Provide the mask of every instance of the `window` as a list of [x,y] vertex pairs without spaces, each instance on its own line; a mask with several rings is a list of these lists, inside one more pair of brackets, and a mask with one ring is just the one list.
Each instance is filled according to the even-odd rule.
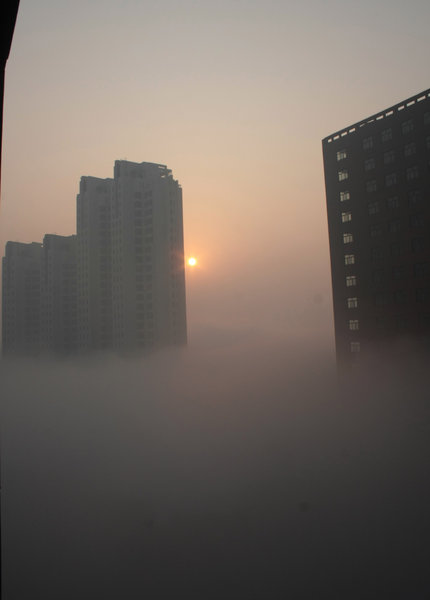
[[393,136],[391,127],[382,131],[381,136],[382,142],[386,142],[392,139]]
[[359,353],[361,349],[360,346],[360,342],[356,341],[352,341],[351,343],[350,341],[350,349],[351,353]]
[[412,190],[408,192],[408,204],[411,208],[412,207],[419,203],[421,199],[421,191],[419,190]]
[[423,214],[418,213],[420,214],[417,214],[411,215],[410,219],[410,223],[412,227],[416,228],[423,227],[424,223],[424,218]]
[[339,150],[336,154],[337,161],[340,161],[347,158],[347,153],[346,149],[342,149],[344,150]]
[[375,167],[376,165],[375,160],[373,157],[364,161],[364,170],[367,171],[373,170]]
[[386,318],[380,316],[375,318],[375,327],[380,331],[385,329]]
[[384,270],[382,269],[377,269],[372,272],[372,281],[374,284],[378,284],[383,282],[384,280]]
[[405,157],[410,156],[416,153],[416,146],[415,142],[411,142],[411,143],[405,145],[404,149],[404,153]]
[[389,232],[392,233],[396,233],[400,231],[401,229],[401,221],[398,219],[397,219],[389,222]]
[[426,303],[430,301],[430,288],[419,288],[417,289],[416,290],[416,301],[422,303]]
[[421,252],[425,250],[426,242],[425,238],[421,237],[420,238],[416,238],[412,239],[411,244],[413,253],[417,253]]
[[347,265],[355,264],[355,255],[353,254],[348,254],[344,256],[344,260],[346,266]]
[[368,204],[368,211],[369,215],[371,215],[379,213],[380,209],[380,205],[378,201],[375,201]]
[[376,191],[377,187],[377,185],[376,180],[371,180],[366,182],[366,190],[368,193]]
[[370,234],[372,238],[379,237],[381,234],[382,236],[382,226],[379,222],[378,224],[372,224],[370,227]]
[[390,297],[387,293],[377,293],[374,298],[375,300],[375,305],[378,306],[383,306],[389,303]]
[[390,151],[385,152],[383,157],[384,165],[387,165],[392,163],[395,162],[395,151],[393,150],[388,150]]
[[344,223],[352,221],[352,213],[350,212],[343,212],[342,211],[341,216],[342,223]]
[[406,177],[407,181],[410,181],[418,178],[419,176],[419,174],[418,165],[414,165],[406,170]]
[[407,134],[413,131],[414,125],[413,120],[411,119],[402,123],[401,127],[402,131],[402,134]]
[[403,316],[398,316],[396,320],[397,329],[402,331],[406,329],[408,325],[408,318],[402,315]]
[[390,173],[385,176],[385,185],[386,187],[390,187],[396,184],[397,182],[397,174],[395,173]]
[[399,196],[392,196],[387,199],[387,208],[392,209],[398,208],[400,205],[400,201],[398,197]]
[[351,276],[346,276],[346,286],[348,287],[352,287],[357,285],[357,279],[355,275],[349,275]]
[[349,325],[349,329],[352,330],[359,330],[359,320],[357,319],[350,319],[348,323]]
[[392,273],[393,279],[397,279],[396,280],[404,278],[406,275],[406,267],[404,266],[395,266],[392,271]]
[[403,242],[396,242],[391,244],[391,255],[394,257],[400,256],[404,254],[405,254],[406,250],[405,245]]
[[426,262],[424,263],[416,263],[414,266],[414,273],[415,277],[425,277],[429,275],[430,273],[430,262]]
[[348,309],[358,308],[358,298],[356,297],[350,297],[348,298],[347,299],[347,303]]
[[362,144],[364,150],[368,150],[372,148],[373,148],[373,138],[371,135],[370,137],[364,138]]
[[345,244],[352,243],[353,241],[353,234],[351,233],[344,233],[343,236],[343,243]]
[[374,262],[383,258],[383,248],[380,246],[376,246],[371,249],[371,257]]
[[395,304],[404,304],[407,300],[407,294],[406,290],[398,290],[396,291],[395,291],[393,296]]
[[340,194],[340,201],[343,202],[350,199],[350,192],[348,191],[341,191]]
[[338,181],[342,181],[348,179],[349,175],[348,176],[348,171],[345,169],[338,171]]

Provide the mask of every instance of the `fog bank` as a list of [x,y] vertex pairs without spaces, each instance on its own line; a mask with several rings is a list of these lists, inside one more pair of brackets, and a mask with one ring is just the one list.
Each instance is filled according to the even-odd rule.
[[162,352],[146,359],[125,360],[113,357],[76,361],[3,363],[1,367],[3,406],[3,542],[5,599],[186,598],[212,599],[263,598],[426,598],[428,593],[427,556],[430,532],[428,476],[430,432],[427,374],[419,365],[402,373],[382,364],[337,380],[331,348],[323,342],[267,336],[255,331],[219,331],[179,351]]

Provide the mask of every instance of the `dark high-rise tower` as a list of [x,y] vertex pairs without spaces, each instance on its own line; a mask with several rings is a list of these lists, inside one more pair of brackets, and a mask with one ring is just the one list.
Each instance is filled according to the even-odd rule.
[[430,336],[430,89],[329,136],[322,141],[323,150],[332,277],[336,346],[338,363],[349,363],[355,357],[368,355],[372,352],[388,353],[399,340],[411,340],[416,347],[428,343]]

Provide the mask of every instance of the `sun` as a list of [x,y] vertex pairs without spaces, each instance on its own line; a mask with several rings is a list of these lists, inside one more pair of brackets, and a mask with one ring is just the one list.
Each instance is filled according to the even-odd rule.
[[195,257],[192,257],[188,258],[188,265],[192,267],[196,266],[197,262],[196,258]]

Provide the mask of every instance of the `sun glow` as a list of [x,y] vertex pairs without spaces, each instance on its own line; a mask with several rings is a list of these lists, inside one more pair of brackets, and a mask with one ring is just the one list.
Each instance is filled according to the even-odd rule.
[[196,258],[192,257],[189,257],[187,263],[188,261],[188,265],[192,267],[196,266],[197,262]]

